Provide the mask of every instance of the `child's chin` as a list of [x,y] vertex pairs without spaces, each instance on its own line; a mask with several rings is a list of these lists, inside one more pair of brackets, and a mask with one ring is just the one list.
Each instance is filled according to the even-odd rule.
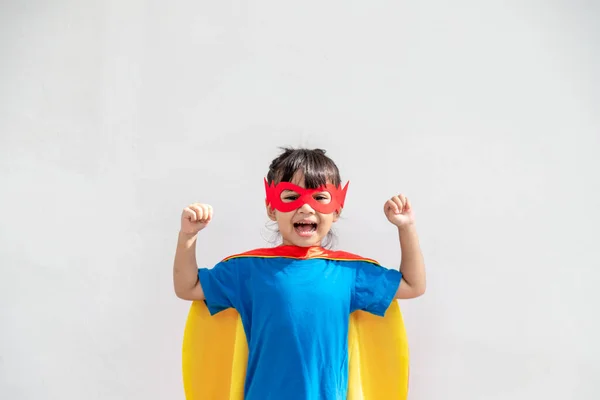
[[320,246],[321,241],[319,239],[317,235],[313,235],[313,236],[307,238],[305,237],[296,237],[292,240],[287,240],[291,243],[296,246],[301,247],[305,247]]

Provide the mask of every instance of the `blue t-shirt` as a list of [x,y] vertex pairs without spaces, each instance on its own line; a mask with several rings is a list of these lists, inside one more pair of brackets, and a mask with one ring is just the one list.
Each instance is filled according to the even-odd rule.
[[221,262],[211,269],[199,268],[199,277],[206,299],[207,307],[212,315],[232,307],[240,314],[248,343],[248,364],[246,373],[245,400],[331,400],[346,399],[348,384],[348,329],[350,313],[360,309],[382,317],[393,300],[401,278],[401,272],[368,261],[315,258],[304,259],[281,257],[244,256],[232,258]]

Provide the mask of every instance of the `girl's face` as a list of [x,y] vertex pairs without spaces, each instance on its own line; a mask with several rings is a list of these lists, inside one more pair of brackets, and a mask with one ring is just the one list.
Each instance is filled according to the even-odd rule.
[[[279,230],[283,239],[283,245],[292,245],[304,247],[319,246],[330,230],[333,223],[337,221],[339,216],[338,212],[333,212],[328,214],[320,213],[315,210],[308,204],[304,204],[299,208],[289,212],[281,212],[272,208],[267,205],[267,212],[270,219],[277,222]],[[315,192],[313,198],[320,203],[327,204],[331,201],[331,195],[327,192]],[[281,193],[281,200],[284,202],[292,202],[298,198],[298,194],[290,190],[286,190]],[[301,170],[294,175],[291,183],[299,186],[305,189],[304,177]]]

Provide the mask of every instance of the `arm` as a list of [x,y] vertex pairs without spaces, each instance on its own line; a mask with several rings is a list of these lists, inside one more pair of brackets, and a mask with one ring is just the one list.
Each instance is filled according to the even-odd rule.
[[205,296],[198,275],[198,269],[196,259],[196,245],[198,233],[208,225],[212,218],[213,211],[210,205],[194,203],[184,209],[181,216],[181,229],[179,233],[173,269],[173,280],[175,293],[180,298],[186,300],[204,300]]
[[426,276],[424,262],[420,247],[415,225],[415,220],[410,202],[404,195],[400,195],[393,197],[384,204],[384,212],[389,221],[397,227],[399,238],[402,257],[400,268],[402,274],[402,278],[396,293],[395,298],[400,299],[408,299],[418,297],[424,294],[426,287]]
[[400,269],[403,277],[396,293],[395,298],[400,299],[408,299],[418,297],[424,294],[426,289],[426,278],[424,260],[420,249],[418,237],[415,226],[412,224],[405,227],[399,227],[398,229],[402,258]]
[[196,259],[196,248],[197,234],[188,234],[181,231],[179,234],[175,257],[173,271],[173,279],[175,292],[178,297],[185,300],[204,300],[205,298],[198,276],[198,269]]

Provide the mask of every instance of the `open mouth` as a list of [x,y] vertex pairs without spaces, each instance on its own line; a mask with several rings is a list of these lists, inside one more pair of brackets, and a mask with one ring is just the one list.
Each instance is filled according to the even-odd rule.
[[307,222],[296,222],[298,223],[294,223],[294,227],[297,233],[302,236],[311,236],[317,229],[317,223]]

